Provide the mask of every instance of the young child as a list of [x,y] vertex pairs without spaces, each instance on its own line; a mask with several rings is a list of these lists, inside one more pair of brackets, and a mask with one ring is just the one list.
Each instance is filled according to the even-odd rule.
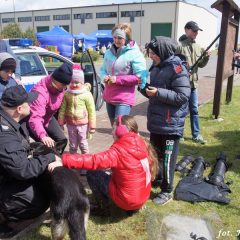
[[60,126],[63,126],[66,122],[68,131],[69,139],[70,153],[77,153],[78,146],[83,154],[89,153],[88,143],[87,139],[89,134],[93,134],[95,132],[96,124],[96,117],[95,106],[92,94],[84,83],[84,72],[80,69],[80,65],[74,64],[73,67],[73,72],[72,79],[68,88],[64,96],[63,102],[59,111],[58,120]]
[[128,211],[134,211],[141,208],[149,198],[151,189],[151,182],[154,178],[156,173],[157,160],[150,145],[138,134],[138,126],[133,117],[127,115],[123,116],[120,116],[115,120],[112,133],[114,140],[113,145],[107,150],[94,154],[87,154],[83,155],[77,154],[62,154],[62,162],[59,161],[49,164],[48,171],[53,171],[54,167],[63,166],[70,168],[82,168],[90,170],[105,169],[111,168],[111,175],[102,170],[94,171],[87,171],[87,177],[88,183],[98,204],[102,206],[108,207],[110,200],[121,209]]

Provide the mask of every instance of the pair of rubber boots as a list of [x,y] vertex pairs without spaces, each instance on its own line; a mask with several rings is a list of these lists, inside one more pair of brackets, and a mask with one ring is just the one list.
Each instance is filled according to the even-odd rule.
[[[192,156],[186,156],[177,163],[176,166],[175,170],[177,171],[184,172],[184,170],[190,163],[194,163],[188,174],[189,177],[199,178],[203,178],[203,173],[206,168],[206,163],[203,157],[201,156],[195,159],[194,160]],[[221,153],[217,157],[216,159],[217,161],[212,171],[208,176],[206,180],[209,184],[210,183],[214,185],[221,186],[224,184],[224,176],[229,167],[228,163],[227,163],[225,154]]]

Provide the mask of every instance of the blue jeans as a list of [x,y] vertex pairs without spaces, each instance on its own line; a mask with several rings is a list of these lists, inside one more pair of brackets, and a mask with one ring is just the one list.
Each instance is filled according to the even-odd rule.
[[115,118],[120,115],[129,115],[130,111],[131,111],[131,107],[130,105],[122,104],[116,104],[106,103],[106,106],[109,119],[111,123],[111,125],[113,125]]
[[189,101],[190,120],[191,125],[192,137],[195,138],[200,134],[199,120],[198,107],[198,95],[197,90],[196,88],[192,88],[191,91],[191,93]]

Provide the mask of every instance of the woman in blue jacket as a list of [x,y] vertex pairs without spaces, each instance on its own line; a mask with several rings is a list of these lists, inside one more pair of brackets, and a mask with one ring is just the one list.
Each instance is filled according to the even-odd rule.
[[158,154],[158,159],[160,167],[162,170],[161,176],[159,176],[161,192],[152,200],[157,204],[163,205],[172,199],[173,181],[179,143],[179,139],[183,134],[185,118],[188,112],[188,102],[190,95],[190,85],[187,68],[179,57],[174,55],[177,45],[175,41],[166,37],[156,37],[148,44],[148,48],[149,57],[154,61],[150,69],[150,83],[141,91],[145,96],[149,98],[149,102],[147,118],[147,126],[150,133],[150,140]]

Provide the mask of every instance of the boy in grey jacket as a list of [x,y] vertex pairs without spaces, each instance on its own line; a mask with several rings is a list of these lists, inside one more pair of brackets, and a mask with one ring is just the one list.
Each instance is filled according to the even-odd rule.
[[185,118],[188,112],[188,102],[190,95],[190,88],[189,75],[186,67],[183,62],[179,57],[174,55],[177,45],[175,41],[166,37],[156,37],[148,44],[148,49],[149,57],[154,61],[150,69],[150,83],[142,91],[141,89],[142,94],[149,98],[149,102],[147,118],[147,126],[150,133],[150,140],[158,154],[158,159],[160,167],[162,170],[161,176],[157,176],[160,181],[161,192],[152,200],[157,204],[163,205],[172,199],[173,183],[174,173],[178,151],[179,140],[183,133]]

